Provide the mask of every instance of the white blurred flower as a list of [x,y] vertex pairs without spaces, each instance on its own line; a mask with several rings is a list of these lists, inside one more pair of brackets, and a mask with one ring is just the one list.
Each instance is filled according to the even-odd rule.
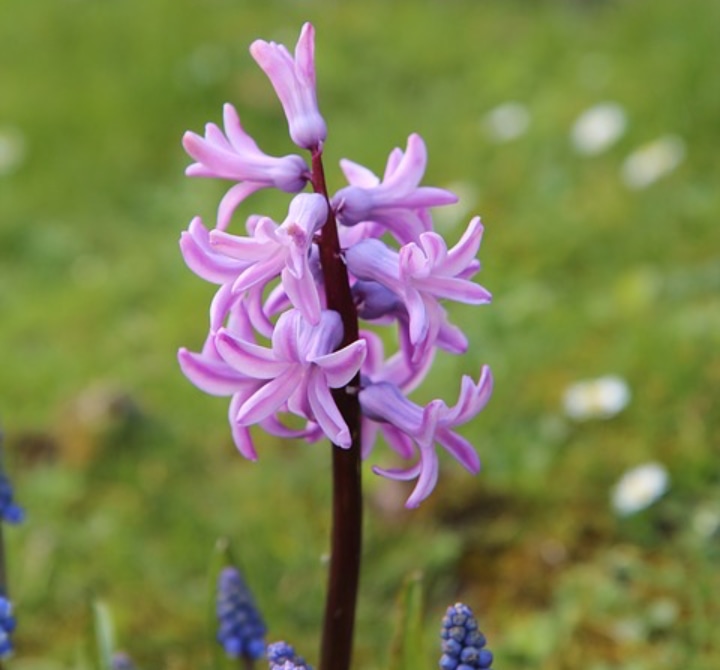
[[610,375],[591,380],[583,381],[572,384],[565,391],[563,398],[564,411],[568,417],[579,421],[596,418],[606,419],[614,416],[624,409],[630,401],[630,391],[626,381],[617,376]]
[[604,102],[596,105],[588,109],[577,118],[571,130],[571,139],[574,147],[580,154],[592,155],[600,153],[608,148],[620,138],[625,130],[627,122],[625,113],[621,105],[611,102]]
[[0,128],[0,176],[12,173],[23,163],[26,153],[25,138],[19,129],[12,127]]
[[664,466],[656,462],[649,462],[629,470],[622,476],[613,489],[611,497],[613,507],[618,514],[622,516],[630,515],[646,508],[655,502],[669,489],[669,476]]
[[497,142],[505,142],[518,138],[526,132],[530,123],[530,113],[526,106],[517,102],[506,102],[490,110],[483,118],[483,126],[488,137]]
[[641,189],[645,188],[672,171],[681,164],[685,156],[685,143],[680,137],[673,135],[666,135],[640,147],[628,156],[622,165],[621,174],[623,181],[631,189]]

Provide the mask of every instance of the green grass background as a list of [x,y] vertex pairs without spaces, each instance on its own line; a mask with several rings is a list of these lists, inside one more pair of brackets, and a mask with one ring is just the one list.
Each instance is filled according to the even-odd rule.
[[[380,171],[390,149],[420,131],[431,152],[426,184],[471,184],[486,227],[481,282],[495,294],[493,306],[452,310],[473,343],[466,357],[442,357],[420,396],[454,398],[460,374],[491,364],[496,378],[496,393],[488,409],[465,430],[483,457],[484,472],[473,479],[445,458],[438,492],[418,511],[401,510],[403,491],[367,472],[366,549],[357,636],[357,668],[386,668],[393,601],[405,575],[416,568],[425,573],[427,596],[427,667],[435,667],[437,626],[444,607],[460,598],[474,607],[497,655],[497,668],[605,669],[718,668],[718,555],[720,411],[716,407],[720,372],[720,197],[717,153],[720,137],[720,3],[704,1],[451,0],[339,2],[272,0],[0,0],[0,131],[22,133],[26,159],[0,179],[0,415],[6,434],[6,458],[29,521],[6,532],[10,581],[19,620],[15,669],[86,667],[85,636],[91,599],[101,597],[113,608],[119,640],[143,668],[209,668],[206,570],[216,537],[229,536],[270,625],[272,639],[291,639],[309,660],[316,660],[328,525],[328,446],[261,441],[259,463],[243,462],[227,435],[225,400],[203,396],[182,377],[174,359],[178,346],[200,347],[212,288],[186,270],[177,247],[178,236],[195,213],[210,218],[225,185],[183,178],[182,132],[220,119],[222,102],[232,101],[261,147],[278,155],[291,150],[281,109],[246,48],[256,36],[292,44],[304,19],[316,24],[319,97],[329,129],[325,163],[332,189],[342,184],[336,160],[346,156]],[[625,377],[634,395],[628,409],[610,421],[573,424],[562,416],[560,399],[569,382],[609,373]],[[629,519],[617,519],[609,504],[610,488],[626,468],[648,460],[660,460],[670,470],[671,490],[658,504]],[[668,132],[683,137],[688,155],[679,169],[645,190],[631,191],[620,180],[621,161],[636,147]],[[624,105],[629,130],[611,150],[590,159],[574,153],[567,133],[580,111],[608,99]],[[509,99],[526,104],[533,117],[528,133],[510,144],[492,144],[480,130],[484,113]],[[259,193],[242,211],[282,214],[285,198]],[[116,389],[108,404],[100,388]],[[464,221],[447,232],[455,240]]]

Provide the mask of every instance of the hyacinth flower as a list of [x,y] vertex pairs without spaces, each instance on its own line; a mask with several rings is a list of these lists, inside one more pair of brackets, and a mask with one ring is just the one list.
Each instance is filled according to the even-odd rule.
[[333,195],[332,204],[339,222],[346,226],[353,226],[362,222],[373,221],[383,225],[401,242],[415,240],[427,227],[426,219],[418,212],[430,207],[452,204],[457,202],[457,196],[450,191],[434,187],[420,186],[427,162],[427,149],[420,135],[412,134],[408,139],[406,152],[396,149],[390,155],[382,182],[372,172],[347,159],[340,163],[351,184]]
[[216,610],[219,627],[217,637],[228,656],[232,658],[243,658],[253,661],[263,657],[265,653],[265,639],[266,627],[251,593],[238,569],[228,565],[218,575]]
[[279,226],[267,217],[260,219],[254,227],[252,237],[240,237],[220,231],[212,231],[209,236],[211,247],[229,257],[247,263],[247,267],[238,274],[233,286],[234,292],[242,292],[259,284],[263,285],[280,275],[284,289],[294,306],[301,310],[305,318],[314,325],[319,322],[321,305],[316,283],[310,267],[310,252],[314,236],[327,219],[327,205],[325,199],[317,194],[299,194],[292,200],[286,220]]
[[[492,377],[485,366],[476,380],[464,376],[457,402],[451,406],[439,397],[421,406],[410,397],[430,371],[437,349],[460,355],[468,348],[468,337],[448,320],[447,302],[481,305],[491,301],[488,291],[472,281],[480,267],[477,256],[483,229],[478,217],[472,219],[457,243],[451,248],[434,229],[432,208],[457,202],[452,192],[422,184],[427,164],[427,148],[420,135],[410,134],[405,148],[391,151],[382,177],[349,159],[340,162],[348,184],[333,194],[327,189],[323,153],[328,132],[316,91],[313,26],[304,24],[293,56],[284,46],[258,39],[251,45],[251,54],[267,75],[284,109],[292,142],[310,152],[308,164],[293,155],[278,159],[267,158],[243,129],[233,108],[225,107],[225,133],[210,123],[204,137],[185,135],[185,147],[196,162],[188,173],[235,180],[219,209],[217,226],[210,231],[196,217],[181,237],[181,251],[189,269],[218,288],[211,304],[208,333],[200,352],[181,349],[177,357],[187,378],[206,393],[230,397],[228,416],[239,453],[252,460],[258,458],[250,431],[254,425],[273,435],[313,442],[325,435],[332,444],[333,509],[328,587],[319,670],[349,670],[360,565],[362,514],[361,458],[384,459],[374,443],[381,435],[390,448],[391,462],[374,462],[373,472],[392,479],[416,480],[405,505],[414,508],[431,494],[439,477],[441,456],[446,453],[475,474],[481,465],[473,444],[455,431],[482,411],[491,393]],[[287,216],[281,224],[257,213],[247,217],[244,234],[228,230],[231,215],[253,190],[271,187],[290,195]],[[385,352],[372,328],[395,329],[396,350]],[[283,422],[288,414],[304,419],[304,428],[291,429]],[[273,667],[300,666],[295,658],[278,656]]]
[[484,670],[492,667],[493,655],[486,647],[486,638],[479,630],[477,621],[471,609],[462,603],[458,603],[448,608],[441,627],[442,655],[439,664],[440,670]]
[[225,133],[215,124],[207,124],[204,138],[188,130],[183,139],[183,145],[188,154],[197,161],[185,169],[188,176],[208,177],[231,180],[239,182],[231,187],[222,200],[218,209],[217,227],[224,230],[229,224],[233,213],[239,204],[253,193],[261,189],[273,187],[288,193],[297,193],[304,189],[310,176],[306,162],[299,156],[294,154],[281,157],[269,156],[260,150],[254,140],[244,131],[237,113],[232,105],[226,104],[223,109],[224,127]]

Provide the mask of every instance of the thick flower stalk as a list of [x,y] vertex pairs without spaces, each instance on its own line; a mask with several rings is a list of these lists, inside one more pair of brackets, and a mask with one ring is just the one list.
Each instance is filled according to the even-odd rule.
[[[200,351],[179,350],[179,364],[190,381],[207,393],[229,397],[229,420],[233,438],[241,454],[254,461],[259,456],[252,437],[256,426],[273,435],[314,441],[326,436],[333,445],[333,519],[328,592],[320,662],[320,670],[349,670],[361,548],[361,458],[379,458],[372,471],[388,478],[415,481],[405,505],[415,508],[432,493],[440,474],[441,457],[450,456],[471,473],[479,472],[480,460],[472,444],[455,430],[483,409],[492,391],[492,376],[486,366],[475,376],[464,376],[454,406],[439,398],[421,405],[409,397],[429,372],[437,349],[460,355],[468,349],[468,337],[449,320],[448,302],[481,305],[491,301],[488,291],[472,281],[480,268],[477,256],[483,231],[479,217],[474,218],[452,246],[433,229],[432,208],[456,202],[454,193],[423,184],[428,150],[420,135],[410,134],[405,148],[391,150],[382,177],[349,159],[340,162],[347,184],[331,195],[326,182],[322,157],[328,129],[319,108],[316,87],[313,26],[304,24],[293,55],[285,46],[257,39],[250,52],[270,80],[286,116],[291,140],[309,153],[308,161],[294,154],[278,157],[266,156],[242,126],[233,106],[224,106],[223,129],[208,123],[203,137],[189,131],[182,142],[195,162],[187,169],[191,176],[215,177],[233,182],[220,204],[214,228],[208,228],[197,216],[181,236],[180,249],[189,269],[218,288],[210,307],[208,334]],[[287,214],[281,222],[256,213],[246,218],[244,233],[228,230],[233,217],[244,200],[261,188],[274,188],[288,195]],[[397,350],[386,353],[376,329],[396,329]],[[380,436],[390,448],[390,462],[385,461],[374,446]],[[278,659],[274,666],[299,665],[291,658]],[[290,429],[286,416],[301,418]]]

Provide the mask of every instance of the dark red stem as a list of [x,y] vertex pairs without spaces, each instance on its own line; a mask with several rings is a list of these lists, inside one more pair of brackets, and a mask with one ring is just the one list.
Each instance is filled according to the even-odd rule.
[[[360,571],[362,536],[362,504],[360,444],[360,408],[357,393],[359,375],[345,388],[333,390],[333,395],[338,408],[346,422],[352,437],[352,446],[347,450],[332,444],[333,484],[333,498],[330,564],[319,666],[319,670],[349,670],[351,664],[355,615]],[[329,202],[320,149],[312,154],[312,184],[315,192],[323,195],[328,202],[328,218],[320,233],[319,250],[328,308],[340,314],[344,328],[343,347],[359,339],[357,311],[351,293],[347,270],[341,254],[336,220]]]

